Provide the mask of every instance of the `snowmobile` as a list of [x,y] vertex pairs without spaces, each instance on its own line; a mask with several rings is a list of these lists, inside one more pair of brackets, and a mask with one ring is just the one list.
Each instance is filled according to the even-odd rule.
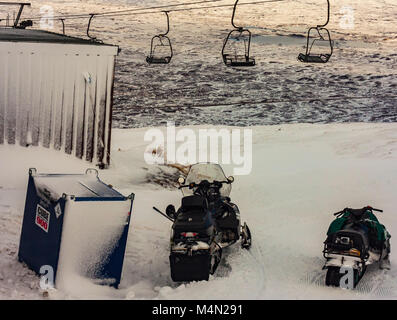
[[[166,216],[173,222],[170,243],[170,257],[171,279],[176,282],[209,280],[209,274],[214,274],[221,260],[223,249],[239,241],[242,248],[249,249],[251,245],[251,234],[246,222],[241,226],[239,209],[231,200],[229,196],[234,177],[227,178],[219,165],[210,163],[201,163],[191,166],[186,178],[180,177],[178,180],[183,196],[180,207],[177,211],[171,203],[166,209]],[[161,213],[158,209],[154,209]]]
[[381,269],[390,269],[390,263],[389,257],[390,251],[390,235],[384,225],[380,224],[373,211],[382,212],[384,211],[369,206],[359,209],[346,208],[341,211],[334,214],[337,218],[330,224],[327,234],[327,238],[324,243],[324,247],[323,254],[326,260],[323,269],[327,269],[326,280],[326,285],[339,287],[343,281],[343,286],[348,285],[342,278],[346,273],[348,269],[353,270],[353,283],[350,284],[350,288],[355,288],[358,283],[365,273],[367,266],[378,262]]

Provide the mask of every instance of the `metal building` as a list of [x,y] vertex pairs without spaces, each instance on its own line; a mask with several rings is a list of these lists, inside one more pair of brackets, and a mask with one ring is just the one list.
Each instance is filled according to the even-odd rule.
[[110,148],[113,90],[115,61],[119,47],[45,31],[14,28],[0,28],[0,143],[40,146],[57,149],[102,166],[108,165],[110,158]]

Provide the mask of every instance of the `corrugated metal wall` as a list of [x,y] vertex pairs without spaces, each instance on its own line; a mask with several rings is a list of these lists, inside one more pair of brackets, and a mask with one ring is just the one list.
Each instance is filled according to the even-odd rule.
[[13,144],[18,143],[23,146],[30,144],[60,150],[86,160],[105,164],[109,163],[112,98],[115,58],[117,54],[117,47],[112,46],[47,43],[0,42],[0,144],[8,143]]

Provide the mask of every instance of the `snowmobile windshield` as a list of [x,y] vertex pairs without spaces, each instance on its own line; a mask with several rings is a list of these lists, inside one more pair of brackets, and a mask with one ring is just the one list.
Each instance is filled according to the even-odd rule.
[[[187,185],[191,183],[199,184],[201,181],[206,180],[211,183],[215,181],[222,182],[227,181],[227,177],[225,175],[223,170],[220,165],[216,164],[208,163],[200,163],[198,164],[192,165],[186,178],[185,184]],[[220,195],[225,197],[229,196],[231,192],[231,184],[226,184],[226,183],[222,185],[220,191]],[[182,192],[184,196],[192,195],[196,189],[183,188]]]

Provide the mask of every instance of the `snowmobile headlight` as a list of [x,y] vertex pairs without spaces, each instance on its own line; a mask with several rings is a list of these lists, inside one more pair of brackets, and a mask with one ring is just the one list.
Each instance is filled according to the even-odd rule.
[[349,250],[349,254],[355,256],[360,256],[361,254],[361,252],[357,249],[353,248]]

